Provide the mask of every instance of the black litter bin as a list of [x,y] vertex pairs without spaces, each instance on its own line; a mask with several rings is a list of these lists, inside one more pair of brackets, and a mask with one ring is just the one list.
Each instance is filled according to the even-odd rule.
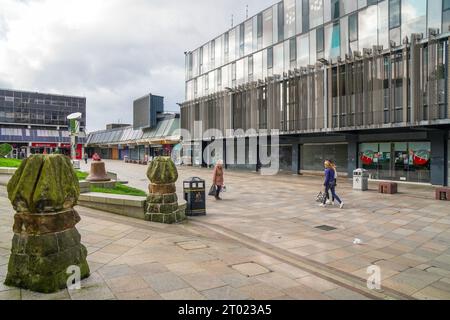
[[186,214],[188,216],[197,216],[206,215],[206,200],[205,181],[197,177],[194,177],[184,181],[183,184],[184,198],[187,203]]

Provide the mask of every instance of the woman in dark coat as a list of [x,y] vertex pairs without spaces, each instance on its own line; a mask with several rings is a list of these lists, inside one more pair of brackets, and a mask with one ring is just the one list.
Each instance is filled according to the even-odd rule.
[[[324,165],[325,167],[325,180],[324,184],[325,188],[325,194],[328,194],[329,191],[331,191],[333,198],[333,199],[337,200],[340,205],[340,208],[343,209],[344,205],[344,203],[339,197],[336,193],[336,167],[329,161],[325,161]],[[325,196],[323,203],[320,206],[325,208],[327,200]]]

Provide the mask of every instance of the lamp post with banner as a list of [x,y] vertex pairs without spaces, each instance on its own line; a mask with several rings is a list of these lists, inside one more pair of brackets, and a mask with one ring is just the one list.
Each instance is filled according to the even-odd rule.
[[80,113],[76,113],[69,115],[67,118],[69,122],[69,132],[71,140],[71,157],[73,165],[75,169],[80,169],[80,161],[77,160],[77,156],[76,152],[77,148],[77,138],[79,137],[80,133],[80,121],[82,118],[82,114]]

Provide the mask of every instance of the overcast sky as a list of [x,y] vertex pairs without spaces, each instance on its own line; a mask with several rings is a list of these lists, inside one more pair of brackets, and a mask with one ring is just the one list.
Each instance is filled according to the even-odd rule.
[[184,52],[194,49],[226,31],[231,26],[231,14],[235,16],[235,24],[244,21],[247,3],[250,16],[273,4],[275,0],[69,0],[0,0],[0,88],[14,89],[83,96],[87,97],[88,131],[103,129],[105,124],[115,122],[132,123],[132,101],[148,93],[163,95],[167,112],[178,110],[177,102],[182,102],[184,97]]

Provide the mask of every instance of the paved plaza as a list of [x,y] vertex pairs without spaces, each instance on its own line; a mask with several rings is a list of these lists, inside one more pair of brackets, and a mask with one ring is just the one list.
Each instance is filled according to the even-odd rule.
[[[346,203],[344,210],[334,207],[320,208],[314,200],[322,185],[321,178],[314,177],[283,175],[267,178],[252,172],[226,171],[225,180],[228,189],[223,201],[207,200],[208,216],[192,218],[182,225],[160,225],[85,208],[77,207],[83,221],[77,226],[89,253],[88,259],[93,275],[83,282],[80,291],[65,291],[50,295],[42,295],[0,285],[0,299],[279,299],[450,299],[450,204],[433,200],[433,188],[400,186],[400,194],[391,196],[378,194],[373,184],[368,192],[353,191],[349,182],[341,181],[337,190]],[[0,186],[0,282],[5,278],[12,235],[13,211],[6,197],[6,189]],[[106,161],[108,170],[118,173],[120,180],[129,180],[130,186],[147,189],[146,167],[114,161]],[[204,178],[210,186],[212,171],[207,169],[179,168],[178,191],[181,195],[183,179],[194,176]],[[367,285],[367,268],[373,265],[380,266],[382,290],[368,290]],[[355,237],[363,240],[361,245],[352,244]],[[336,228],[328,231],[316,228],[320,226]]]

